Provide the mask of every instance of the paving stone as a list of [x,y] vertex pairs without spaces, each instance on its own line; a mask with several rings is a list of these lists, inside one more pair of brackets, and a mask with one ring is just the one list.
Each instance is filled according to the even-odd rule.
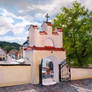
[[30,84],[20,85],[9,87],[4,87],[0,88],[0,92],[92,92],[92,79],[87,79],[85,80],[80,80],[68,82],[64,82],[49,86],[45,86],[35,85]]

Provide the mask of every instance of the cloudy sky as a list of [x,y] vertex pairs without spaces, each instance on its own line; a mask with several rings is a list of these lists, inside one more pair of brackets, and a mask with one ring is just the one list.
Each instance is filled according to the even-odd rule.
[[[43,17],[47,14],[45,13],[48,13],[50,17],[50,21],[54,18],[63,6],[70,7],[74,0],[0,0],[0,41],[6,41],[13,42],[17,42],[22,44],[26,39],[26,38],[28,35],[28,30],[27,32],[28,27],[30,24],[34,24],[40,26],[43,21],[45,21],[45,17]],[[81,5],[86,5],[84,6],[91,10],[92,10],[92,0],[77,0],[83,4]]]

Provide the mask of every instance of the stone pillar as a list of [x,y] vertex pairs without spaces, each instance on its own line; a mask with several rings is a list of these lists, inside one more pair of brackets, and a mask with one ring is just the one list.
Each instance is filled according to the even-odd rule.
[[34,75],[33,77],[34,73],[34,71],[33,62],[30,67],[31,67],[31,81],[30,81],[33,85]]
[[58,67],[59,67],[57,63],[55,66],[54,64],[54,80],[57,82],[59,82],[59,71]]

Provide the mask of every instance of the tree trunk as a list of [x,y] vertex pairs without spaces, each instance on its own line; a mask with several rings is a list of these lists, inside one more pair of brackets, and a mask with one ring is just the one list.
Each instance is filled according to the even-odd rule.
[[79,66],[83,66],[83,64],[80,56],[78,54],[77,58],[79,65]]
[[79,66],[83,66],[82,59],[81,61],[81,57],[77,52],[77,48],[75,51],[78,62]]

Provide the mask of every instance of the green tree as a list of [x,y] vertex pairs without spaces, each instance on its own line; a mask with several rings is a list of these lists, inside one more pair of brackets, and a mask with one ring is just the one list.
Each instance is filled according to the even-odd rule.
[[[92,41],[90,33],[91,35],[92,31],[92,11],[90,11],[83,6],[79,2],[75,1],[72,6],[71,8],[65,8],[67,7],[62,8],[61,12],[58,14],[54,20],[54,23],[53,28],[58,27],[62,28],[64,32],[63,36],[64,46],[65,50],[66,48],[68,60],[69,58],[71,62],[76,63],[80,66],[83,66],[84,61],[83,59],[89,55],[89,49],[88,51],[90,41]],[[92,53],[92,48],[90,48],[91,50]]]

